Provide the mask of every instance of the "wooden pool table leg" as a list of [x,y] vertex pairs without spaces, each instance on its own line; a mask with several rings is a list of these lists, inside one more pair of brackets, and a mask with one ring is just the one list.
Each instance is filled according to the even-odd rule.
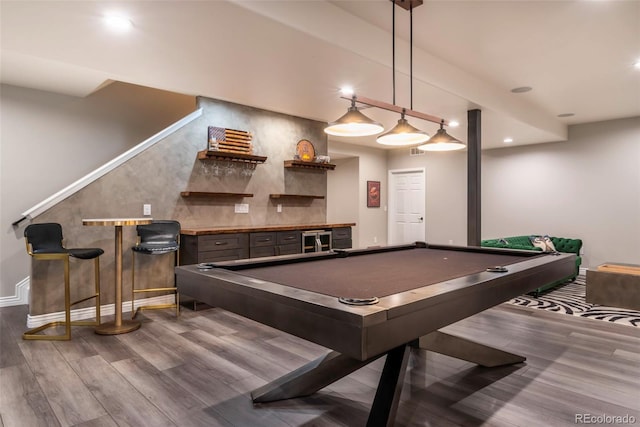
[[[308,396],[364,366],[385,355],[381,354],[370,359],[362,361],[349,357],[337,352],[333,351],[326,355],[311,362],[255,390],[251,394],[254,403],[263,403],[299,397]],[[392,426],[394,422],[400,398],[410,352],[410,347],[406,344],[395,348],[388,352],[384,367],[378,385],[367,423],[367,427]]]
[[420,337],[417,344],[411,345],[424,349],[471,362],[486,367],[494,367],[524,362],[526,358],[516,354],[511,353],[470,340],[452,335],[439,331],[435,331],[427,335]]
[[410,350],[409,345],[403,345],[393,349],[387,353],[387,356],[367,422],[367,427],[389,426],[393,426],[395,421],[397,410],[404,381]]
[[362,361],[349,357],[337,352],[333,351],[267,384],[251,392],[253,403],[262,403],[299,397],[308,396],[316,392],[330,384],[344,377],[384,355],[379,355],[367,360]]

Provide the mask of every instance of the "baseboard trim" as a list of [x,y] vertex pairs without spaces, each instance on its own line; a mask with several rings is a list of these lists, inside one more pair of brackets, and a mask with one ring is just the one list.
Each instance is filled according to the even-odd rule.
[[[61,311],[33,316],[29,314],[27,316],[27,328],[33,328],[55,321],[65,321],[65,312]],[[155,297],[140,299],[136,299],[134,306],[134,310],[141,306],[161,304],[169,303],[173,303],[174,299],[174,295],[165,295]],[[95,318],[95,307],[84,308],[71,310],[71,321]],[[105,305],[101,305],[101,316],[106,316],[115,314],[115,304],[109,304]],[[122,313],[131,312],[131,301],[126,301],[122,303]]]
[[15,295],[12,296],[0,297],[0,307],[4,307],[20,305],[24,305],[29,303],[30,280],[30,276],[29,276],[16,284],[15,289]]

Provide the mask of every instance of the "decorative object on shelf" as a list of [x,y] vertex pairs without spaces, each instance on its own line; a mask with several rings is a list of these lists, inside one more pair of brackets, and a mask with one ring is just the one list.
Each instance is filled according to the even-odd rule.
[[250,132],[246,131],[210,126],[208,128],[208,151],[248,154],[252,154],[252,135]]
[[[467,145],[446,133],[444,126],[449,124],[444,119],[413,110],[413,77],[412,73],[413,65],[413,9],[421,5],[422,0],[392,0],[392,20],[393,34],[392,38],[393,52],[392,60],[393,64],[393,104],[358,96],[352,93],[343,93],[342,98],[352,101],[348,113],[335,122],[329,123],[325,130],[327,134],[352,137],[376,134],[384,130],[381,125],[362,115],[356,107],[356,103],[398,113],[402,115],[397,124],[393,129],[377,138],[379,144],[396,146],[426,143],[418,148],[424,151],[445,151],[461,149]],[[410,11],[410,109],[395,105],[395,5]],[[428,134],[410,125],[404,117],[408,116],[440,124],[440,129],[437,134],[430,138]],[[380,126],[379,130],[368,133],[359,132],[362,127],[369,127],[373,130],[375,125]]]
[[326,155],[316,155],[315,160],[316,163],[325,164],[329,163],[330,161],[330,156]]
[[314,161],[315,155],[315,149],[312,143],[306,139],[302,139],[297,143],[296,148],[296,154],[301,161],[310,162]]
[[380,181],[367,181],[367,207],[380,207]]

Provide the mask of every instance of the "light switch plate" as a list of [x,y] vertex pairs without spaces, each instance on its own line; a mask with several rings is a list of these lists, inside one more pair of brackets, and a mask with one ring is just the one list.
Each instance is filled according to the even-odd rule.
[[249,213],[249,205],[245,203],[241,203],[243,204],[235,204],[235,213]]
[[151,214],[151,204],[143,204],[143,215],[146,216],[150,216]]

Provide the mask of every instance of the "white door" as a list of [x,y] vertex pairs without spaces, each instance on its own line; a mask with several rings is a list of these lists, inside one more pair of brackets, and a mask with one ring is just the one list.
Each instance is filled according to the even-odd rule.
[[389,170],[389,203],[388,228],[389,232],[388,241],[390,245],[410,243],[418,241],[426,241],[425,228],[425,169],[400,170]]

